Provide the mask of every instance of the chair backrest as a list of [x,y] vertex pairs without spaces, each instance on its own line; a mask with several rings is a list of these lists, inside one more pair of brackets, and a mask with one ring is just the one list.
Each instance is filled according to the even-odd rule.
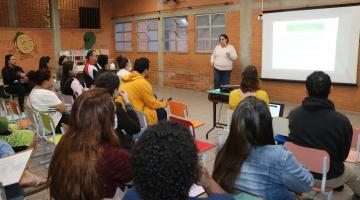
[[64,104],[73,105],[73,101],[74,102],[73,96],[69,95],[62,95],[62,97]]
[[278,134],[280,135],[287,136],[288,136],[290,132],[289,127],[289,120],[287,118],[281,117],[274,117],[272,123],[273,124],[273,128],[274,136]]
[[226,117],[227,115],[227,130],[230,131],[230,128],[232,117],[234,110],[230,109],[228,109],[227,112]]
[[38,120],[37,120],[35,112],[33,112],[33,110],[27,106],[25,106],[24,110],[28,120],[30,120],[31,123],[38,132]]
[[170,115],[177,116],[177,117],[186,118],[188,117],[187,106],[184,104],[180,102],[170,101],[169,100],[168,105],[170,113]]
[[39,114],[43,127],[44,128],[52,132],[53,133],[55,133],[55,125],[52,118],[48,115],[44,113],[40,112],[39,113]]
[[1,98],[0,99],[0,107],[3,112],[4,112],[5,116],[8,116],[9,112],[8,114],[8,110],[6,106],[5,99]]
[[351,147],[356,149],[357,148],[360,137],[360,129],[358,128],[354,128],[353,133]]
[[12,113],[16,115],[20,116],[22,115],[19,108],[18,103],[15,101],[11,100],[10,102],[9,100],[9,106],[11,110]]
[[191,133],[194,138],[195,136],[195,130],[194,126],[192,122],[183,118],[175,117],[176,116],[171,116],[170,115],[169,120],[175,122],[182,124],[187,127],[189,127]]
[[145,114],[143,112],[135,110],[136,113],[139,120],[139,121],[141,128],[146,128],[147,126],[147,120]]
[[[312,148],[304,147],[294,144],[290,142],[286,142],[284,146],[290,150],[294,155],[299,162],[308,167],[309,170],[316,173],[322,174],[326,176],[326,174],[329,170],[330,166],[330,159],[329,155],[326,151]],[[325,175],[323,166],[325,163],[326,166],[325,171],[326,169]],[[324,160],[326,160],[325,162],[324,164]]]

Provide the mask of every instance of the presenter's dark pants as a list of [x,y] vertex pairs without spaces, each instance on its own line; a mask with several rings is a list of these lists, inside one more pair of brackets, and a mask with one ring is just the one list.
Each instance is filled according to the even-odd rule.
[[231,75],[231,72],[233,71],[229,70],[219,70],[215,68],[214,69],[214,89],[216,89],[220,88],[221,85],[225,85],[229,84]]

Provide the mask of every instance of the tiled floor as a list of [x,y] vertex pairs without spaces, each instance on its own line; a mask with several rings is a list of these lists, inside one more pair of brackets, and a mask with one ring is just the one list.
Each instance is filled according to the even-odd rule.
[[[174,101],[180,101],[188,105],[189,114],[189,118],[198,120],[206,123],[205,125],[196,129],[196,138],[203,140],[205,140],[205,135],[207,131],[211,128],[212,118],[212,103],[208,101],[206,92],[201,92],[182,89],[169,88],[159,87],[154,87],[154,91],[158,96],[160,98],[165,98],[172,97]],[[30,166],[30,170],[37,174],[42,175],[47,175],[47,169],[43,165],[39,166],[39,158],[31,159]],[[351,191],[346,185],[343,192],[334,192],[333,200],[350,200],[352,195]],[[347,116],[348,116],[354,127],[360,127],[360,113],[348,112],[342,112]],[[206,165],[209,171],[212,172],[216,153],[216,149],[214,149],[208,153],[206,161]],[[313,192],[303,195],[305,199],[313,199],[315,200],[326,199],[324,195]],[[222,129],[216,129],[211,133],[208,141],[216,145],[218,138],[218,133],[222,131]],[[223,104],[220,112],[218,112],[218,116],[220,116],[220,121],[226,123],[226,118],[227,104]],[[27,198],[28,199],[38,200],[39,199],[46,199],[46,191],[39,194],[34,195]],[[294,108],[297,105],[286,103],[285,104],[284,116],[287,116],[290,110]],[[222,106],[219,104],[218,109]]]
[[[159,87],[154,87],[154,91],[158,96],[160,98],[165,98],[172,97],[174,101],[179,101],[184,103],[188,106],[189,114],[190,119],[198,120],[206,123],[205,125],[196,129],[196,138],[206,140],[205,137],[206,133],[212,126],[212,103],[208,99],[206,92],[201,92],[189,90]],[[343,192],[334,192],[333,199],[336,200],[351,200],[352,195],[352,191],[346,186]],[[360,127],[360,113],[348,112],[341,112],[349,118],[352,123],[354,127]],[[212,172],[216,153],[216,148],[209,153],[207,157],[207,161],[206,165],[209,171]],[[303,195],[304,199],[315,199],[313,200],[327,199],[324,195],[314,192]],[[227,104],[222,105],[221,114],[219,111],[216,116],[220,116],[220,122],[226,123],[226,113],[228,106]],[[218,138],[218,133],[222,131],[221,129],[215,129],[210,135],[208,141],[216,145]],[[298,105],[281,102],[285,104],[284,116],[287,116],[289,112]],[[218,105],[218,111],[221,107],[221,104]]]

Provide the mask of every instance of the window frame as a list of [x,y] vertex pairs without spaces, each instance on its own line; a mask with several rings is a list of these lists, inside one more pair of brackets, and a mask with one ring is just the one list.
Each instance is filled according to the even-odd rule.
[[[115,38],[114,36],[115,42],[115,51],[120,52],[132,52],[133,50],[132,44],[133,40],[132,32],[133,30],[133,23],[131,22],[118,22],[120,23],[115,23],[114,26]],[[123,30],[122,32],[118,32],[116,31],[116,27],[118,24],[122,24],[123,26]],[[122,40],[118,41],[116,38],[116,34],[120,34],[124,34],[124,40],[120,41]],[[120,50],[121,49],[117,49],[117,44],[120,43],[124,43],[124,49]],[[126,33],[130,33],[131,37],[130,41],[125,40],[125,35]],[[130,24],[130,31],[125,31],[124,24]],[[126,49],[126,43],[130,43],[130,49]]]
[[[149,52],[151,53],[159,51],[159,41],[158,37],[159,31],[158,27],[159,23],[158,19],[154,18],[150,19],[146,19],[138,20],[136,22],[136,48],[137,52]],[[147,27],[147,32],[139,32],[138,27],[138,23],[140,22],[144,22],[153,21],[151,20],[156,21],[156,29],[149,29],[149,27]],[[156,31],[157,35],[157,36],[156,40],[150,40],[150,37],[148,33],[149,32],[151,31]],[[147,49],[145,50],[140,50],[139,47],[140,46],[139,43],[141,42],[147,42]],[[149,40],[139,40],[138,32],[139,33],[144,33],[147,35],[147,39]],[[155,50],[150,50],[150,46],[149,43],[151,42],[156,42],[157,44],[157,49]]]
[[[212,38],[212,29],[215,28],[224,28],[224,34],[226,31],[226,14],[224,13],[205,13],[207,14],[203,14],[195,15],[195,52],[198,53],[212,53],[213,51],[211,44],[214,39],[218,40],[218,38]],[[212,16],[214,16],[215,15],[224,15],[224,19],[225,21],[224,25],[212,25]],[[198,22],[197,17],[199,17],[200,16],[208,16],[209,24],[208,26],[198,26]],[[198,37],[198,29],[206,29],[204,28],[208,28],[209,32],[209,38],[202,38],[199,40]],[[210,43],[210,48],[207,50],[199,50],[197,41],[209,41]]]
[[[188,53],[189,49],[189,23],[188,16],[177,16],[173,17],[168,17],[164,18],[163,22],[163,26],[164,32],[163,31],[164,37],[164,52],[169,53]],[[186,19],[187,23],[187,24],[186,28],[176,26],[175,30],[174,28],[167,29],[165,23],[166,19],[174,19],[172,20],[181,19]],[[184,39],[178,39],[172,40],[168,39],[167,40],[165,36],[167,31],[171,32],[175,32],[176,35],[178,33],[176,32],[181,32],[185,31],[186,33],[186,40]],[[179,51],[178,48],[178,41],[185,41],[187,42],[187,46],[186,50],[183,51]],[[175,49],[173,50],[167,50],[166,47],[166,42],[170,42],[171,41],[175,41]]]

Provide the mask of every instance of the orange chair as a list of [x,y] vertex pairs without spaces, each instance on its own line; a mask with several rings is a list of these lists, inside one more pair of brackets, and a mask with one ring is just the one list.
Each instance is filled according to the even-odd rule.
[[350,149],[349,154],[346,160],[346,162],[358,163],[359,161],[360,143],[360,129],[358,128],[354,128],[353,133],[351,147],[351,151]]
[[326,195],[327,195],[327,200],[332,200],[333,188],[329,187],[326,187],[327,173],[329,171],[330,167],[330,157],[328,153],[326,151],[322,150],[305,147],[300,146],[292,143],[290,142],[286,142],[284,146],[291,151],[299,162],[304,165],[307,166],[310,171],[313,172],[317,173],[322,174],[322,179],[320,189],[318,186],[314,186],[313,189],[315,191],[320,192]]
[[[190,121],[186,119],[181,118],[173,116],[171,116],[169,117],[170,121],[176,122],[182,124],[187,127],[189,127],[191,133],[194,138],[195,138],[195,129],[194,124]],[[195,139],[195,144],[199,152],[200,153],[204,153],[209,150],[215,147],[215,145],[210,143],[205,142],[198,140]]]
[[[188,119],[188,110],[186,105],[180,102],[170,101],[168,103],[168,108],[170,115],[177,117],[184,118],[184,119]],[[205,124],[205,123],[199,121],[191,120],[190,120],[195,128],[199,127]]]
[[[9,106],[11,113],[11,117],[13,122],[17,122],[18,126],[20,129],[24,129],[26,126],[28,130],[29,128],[30,130],[31,123],[27,118],[26,114],[25,117],[20,110],[18,105],[16,101],[9,101]],[[17,115],[18,117],[16,120],[14,115]]]

